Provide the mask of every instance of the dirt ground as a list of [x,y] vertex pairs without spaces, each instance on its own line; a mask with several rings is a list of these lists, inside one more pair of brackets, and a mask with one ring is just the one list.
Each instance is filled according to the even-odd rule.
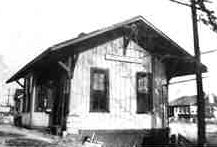
[[31,130],[23,128],[19,128],[8,124],[0,124],[0,147],[82,147],[81,142],[80,142],[75,138],[70,136],[70,137],[61,138],[61,137],[50,135],[46,133],[41,132],[36,130]]
[[[193,142],[196,142],[197,140],[197,125],[196,123],[192,123],[180,122],[176,121],[178,122],[171,122],[170,124],[171,134],[175,134],[179,133],[184,136],[189,140]],[[208,147],[210,146],[217,147],[217,124],[207,124],[206,127],[206,133],[207,145]]]

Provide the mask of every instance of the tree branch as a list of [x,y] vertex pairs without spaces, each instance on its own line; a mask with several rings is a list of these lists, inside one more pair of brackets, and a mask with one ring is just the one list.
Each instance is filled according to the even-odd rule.
[[201,10],[203,12],[206,14],[206,18],[202,17],[204,18],[201,18],[201,21],[206,25],[207,25],[211,27],[213,31],[217,33],[217,17],[213,14],[216,13],[212,10],[210,10],[206,7],[205,3],[208,2],[210,3],[210,1],[204,0],[198,0],[197,3],[198,6]]

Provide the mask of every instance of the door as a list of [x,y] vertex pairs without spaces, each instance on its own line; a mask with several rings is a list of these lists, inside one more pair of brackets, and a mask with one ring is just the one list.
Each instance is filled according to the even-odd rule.
[[69,102],[70,84],[70,78],[69,80],[66,74],[62,74],[59,79],[58,81],[57,88],[57,95],[54,101],[53,114],[53,125],[58,126],[60,126],[62,130],[65,130],[66,128],[66,118],[68,114]]

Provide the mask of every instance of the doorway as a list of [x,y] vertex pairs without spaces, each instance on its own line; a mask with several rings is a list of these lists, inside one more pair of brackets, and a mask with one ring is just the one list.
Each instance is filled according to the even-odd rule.
[[68,85],[69,79],[68,79],[66,74],[60,74],[60,75],[57,81],[56,90],[56,96],[53,103],[52,118],[52,126],[57,127],[59,127],[61,130],[62,131],[66,130],[66,120],[68,113],[69,97],[70,89]]

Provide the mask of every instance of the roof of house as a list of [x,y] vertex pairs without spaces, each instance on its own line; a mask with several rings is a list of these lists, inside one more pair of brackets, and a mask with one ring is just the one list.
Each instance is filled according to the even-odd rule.
[[183,96],[170,102],[169,105],[172,106],[180,106],[191,105],[195,105],[197,102],[197,96],[195,95],[191,96]]
[[[183,106],[192,105],[196,105],[197,103],[197,95],[192,95],[194,96],[183,96],[170,102],[169,105],[170,106]],[[205,96],[205,102],[206,106],[217,106],[217,103],[215,98],[213,104],[212,101],[211,103],[208,96]]]
[[[206,66],[201,63],[197,62],[194,57],[187,52],[181,47],[153,25],[141,16],[138,16],[133,18],[117,24],[86,34],[83,33],[77,37],[73,39],[68,40],[53,46],[49,48],[43,52],[38,56],[22,68],[15,74],[9,79],[5,82],[7,83],[18,80],[23,77],[28,73],[33,70],[37,70],[41,68],[45,68],[52,64],[56,63],[60,60],[65,58],[67,56],[71,55],[76,54],[90,48],[104,43],[108,41],[122,36],[128,33],[129,31],[126,26],[134,24],[138,27],[138,44],[149,51],[152,55],[158,55],[166,65],[167,69],[167,74],[172,77],[186,75],[195,73],[196,69],[195,63],[197,63],[199,68],[202,72],[206,72]],[[152,47],[149,46],[151,43]],[[150,42],[148,41],[152,38]]]

